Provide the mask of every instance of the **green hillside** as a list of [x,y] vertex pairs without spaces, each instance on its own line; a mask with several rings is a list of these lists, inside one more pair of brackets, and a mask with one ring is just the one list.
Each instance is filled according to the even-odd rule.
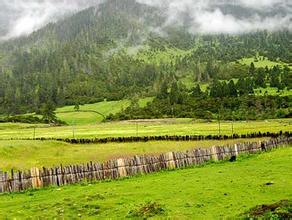
[[[100,102],[93,104],[88,104],[80,105],[78,112],[73,108],[76,106],[67,106],[60,108],[56,108],[56,114],[57,118],[65,122],[69,125],[87,125],[99,123],[103,121],[109,114],[114,114],[118,113],[130,105],[130,100],[123,100],[119,101],[106,101]],[[147,103],[152,101],[154,98],[145,98],[139,100],[139,107],[145,107]]]

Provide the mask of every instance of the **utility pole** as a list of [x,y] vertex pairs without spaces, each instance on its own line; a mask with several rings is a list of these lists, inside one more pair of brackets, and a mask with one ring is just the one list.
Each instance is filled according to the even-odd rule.
[[138,122],[136,120],[136,137],[138,137]]
[[234,135],[234,121],[232,119],[232,139]]
[[221,122],[220,119],[221,121],[220,116],[220,110],[218,110],[218,124],[219,134],[220,137],[221,133]]
[[234,112],[232,112],[232,138],[233,140],[234,132]]
[[73,118],[72,125],[72,131],[73,139],[75,139],[75,130],[74,123],[75,125],[75,120]]
[[33,140],[35,140],[36,136],[36,127],[34,127],[33,136]]

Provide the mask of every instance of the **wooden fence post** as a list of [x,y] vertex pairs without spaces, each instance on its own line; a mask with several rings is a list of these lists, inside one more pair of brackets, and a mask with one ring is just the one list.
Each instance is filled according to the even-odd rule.
[[119,177],[125,177],[127,176],[127,172],[125,166],[125,160],[121,158],[117,160],[118,169],[118,173]]
[[218,155],[217,150],[217,146],[212,146],[211,149],[211,157],[214,161],[218,161]]
[[166,165],[168,169],[172,169],[176,168],[174,159],[173,152],[169,152],[164,154],[165,156],[166,161]]
[[35,190],[35,188],[39,188],[43,186],[41,185],[43,185],[41,180],[40,177],[40,172],[38,168],[34,167],[35,168],[31,168],[31,173],[30,171],[31,175],[32,186]]

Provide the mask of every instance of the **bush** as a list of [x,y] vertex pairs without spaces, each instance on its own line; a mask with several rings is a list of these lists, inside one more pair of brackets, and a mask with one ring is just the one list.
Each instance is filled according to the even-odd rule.
[[127,217],[134,218],[139,218],[146,219],[157,215],[161,215],[165,213],[165,209],[159,204],[155,202],[148,202],[145,204],[141,205],[137,208],[133,210],[130,211]]
[[292,219],[292,204],[291,200],[282,200],[282,201],[272,204],[266,205],[260,205],[255,207],[251,209],[247,212],[243,214],[244,219],[280,219]]
[[[0,122],[3,123],[7,122],[18,123],[36,124],[44,123],[48,123],[49,122],[41,118],[34,116],[31,115],[27,116],[22,115],[18,115],[16,116],[10,116],[0,119]],[[66,124],[66,123],[60,120],[57,120],[53,123],[57,125],[62,125]]]

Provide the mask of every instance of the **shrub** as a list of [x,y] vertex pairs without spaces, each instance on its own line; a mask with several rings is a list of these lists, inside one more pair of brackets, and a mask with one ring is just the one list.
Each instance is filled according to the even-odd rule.
[[141,205],[135,209],[130,211],[127,217],[133,218],[132,217],[136,218],[140,218],[145,219],[158,215],[161,215],[165,213],[165,209],[159,204],[155,202],[148,202],[142,205]]

